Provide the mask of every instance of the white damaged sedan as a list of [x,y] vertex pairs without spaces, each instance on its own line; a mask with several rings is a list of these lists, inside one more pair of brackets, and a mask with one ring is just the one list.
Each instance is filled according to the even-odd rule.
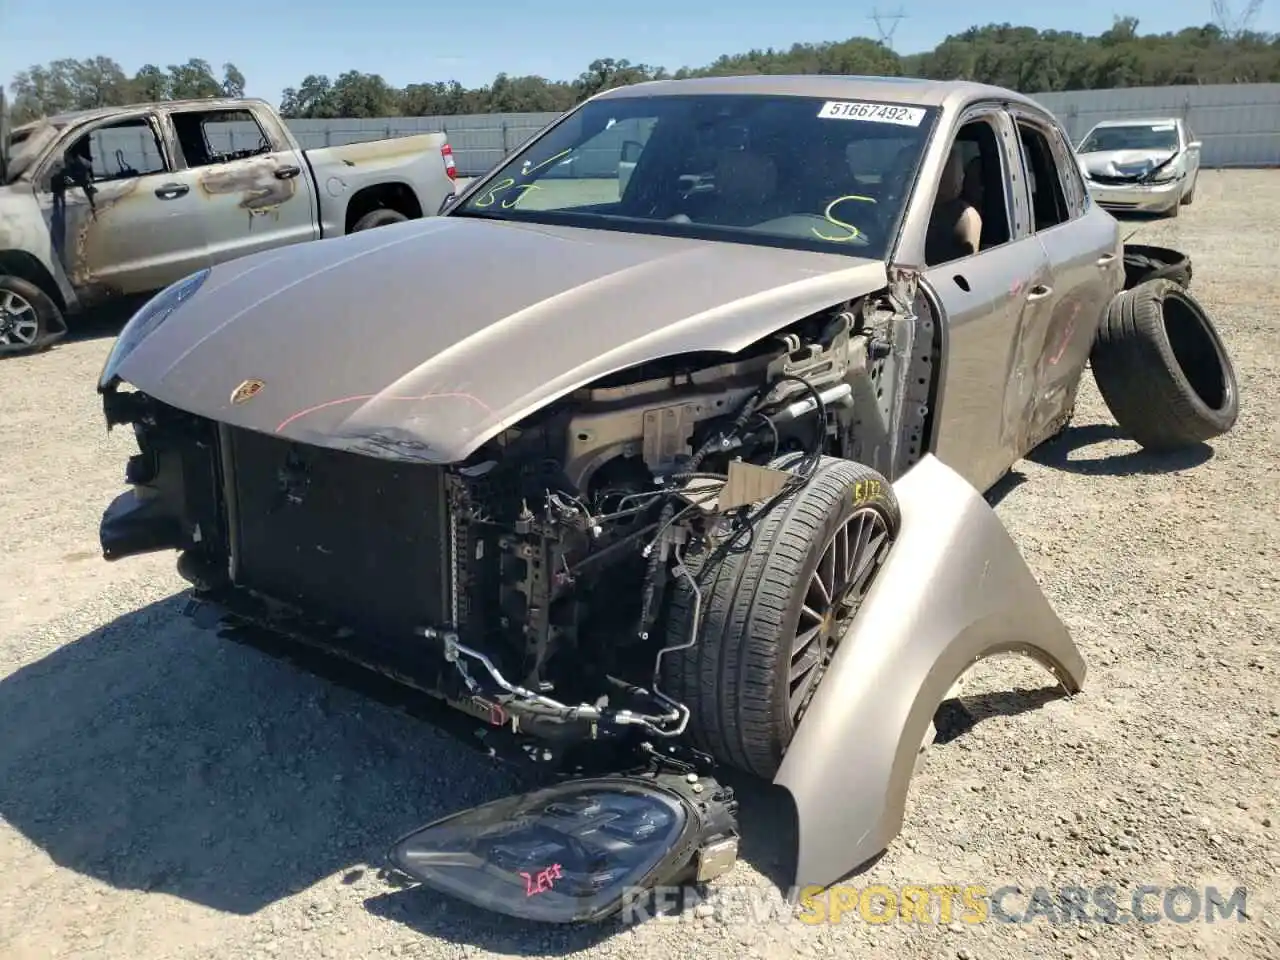
[[1178,118],[1105,120],[1092,128],[1076,148],[1082,173],[1096,202],[1106,209],[1118,212],[1148,212],[1177,217],[1181,207],[1193,201],[1200,163],[1201,145],[1184,121]]

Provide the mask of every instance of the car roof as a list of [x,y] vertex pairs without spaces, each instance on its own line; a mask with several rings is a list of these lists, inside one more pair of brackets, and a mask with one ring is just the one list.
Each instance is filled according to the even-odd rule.
[[66,112],[38,119],[15,129],[15,132],[47,123],[60,127],[128,112],[162,109],[182,109],[196,107],[202,107],[208,109],[244,109],[252,104],[266,105],[266,101],[259,98],[230,98],[220,97],[194,99],[133,103],[122,106],[113,106],[93,108]]
[[1177,117],[1136,117],[1134,118],[1113,119],[1101,121],[1095,125],[1095,129],[1102,128],[1136,126],[1146,126],[1160,124],[1177,124],[1182,121]]
[[806,74],[802,75],[766,75],[709,77],[648,81],[612,89],[597,95],[594,99],[615,99],[631,97],[656,96],[742,94],[814,97],[828,99],[869,100],[883,103],[940,107],[951,110],[960,109],[971,102],[994,99],[1030,106],[1049,114],[1047,107],[1026,96],[1001,87],[965,81],[946,81],[909,77]]

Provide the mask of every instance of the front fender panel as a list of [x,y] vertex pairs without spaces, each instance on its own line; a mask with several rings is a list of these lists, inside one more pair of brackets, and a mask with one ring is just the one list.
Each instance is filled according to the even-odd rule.
[[1085,675],[1084,659],[992,508],[960,475],[930,454],[893,485],[902,509],[902,529],[798,728],[773,783],[789,792],[797,815],[798,837],[793,885],[829,886],[881,852],[901,829],[908,787],[920,746],[937,709],[955,680],[976,661],[999,652],[1021,652],[1043,663],[1072,695],[1082,687]]

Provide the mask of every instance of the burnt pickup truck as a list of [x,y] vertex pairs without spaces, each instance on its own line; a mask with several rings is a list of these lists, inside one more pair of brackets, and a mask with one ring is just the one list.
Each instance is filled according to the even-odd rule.
[[445,133],[433,133],[304,151],[274,109],[263,100],[238,98],[163,102],[97,109],[48,117],[14,128],[0,141],[0,354],[39,350],[66,334],[65,317],[110,298],[157,291],[201,268],[277,247],[336,236],[434,214],[453,192],[456,169]]

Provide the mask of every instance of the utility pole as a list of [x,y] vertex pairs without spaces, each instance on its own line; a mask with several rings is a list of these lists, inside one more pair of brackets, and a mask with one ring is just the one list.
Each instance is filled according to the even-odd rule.
[[[900,21],[906,18],[906,14],[900,8],[894,13],[883,13],[877,8],[873,8],[870,18],[875,24],[877,29],[879,43],[892,50],[893,37]],[[1215,4],[1222,0],[1214,0]]]
[[1226,39],[1234,42],[1250,30],[1262,6],[1262,0],[1248,0],[1243,11],[1238,17],[1233,15],[1230,5],[1226,0],[1211,0],[1213,22],[1221,31]]

